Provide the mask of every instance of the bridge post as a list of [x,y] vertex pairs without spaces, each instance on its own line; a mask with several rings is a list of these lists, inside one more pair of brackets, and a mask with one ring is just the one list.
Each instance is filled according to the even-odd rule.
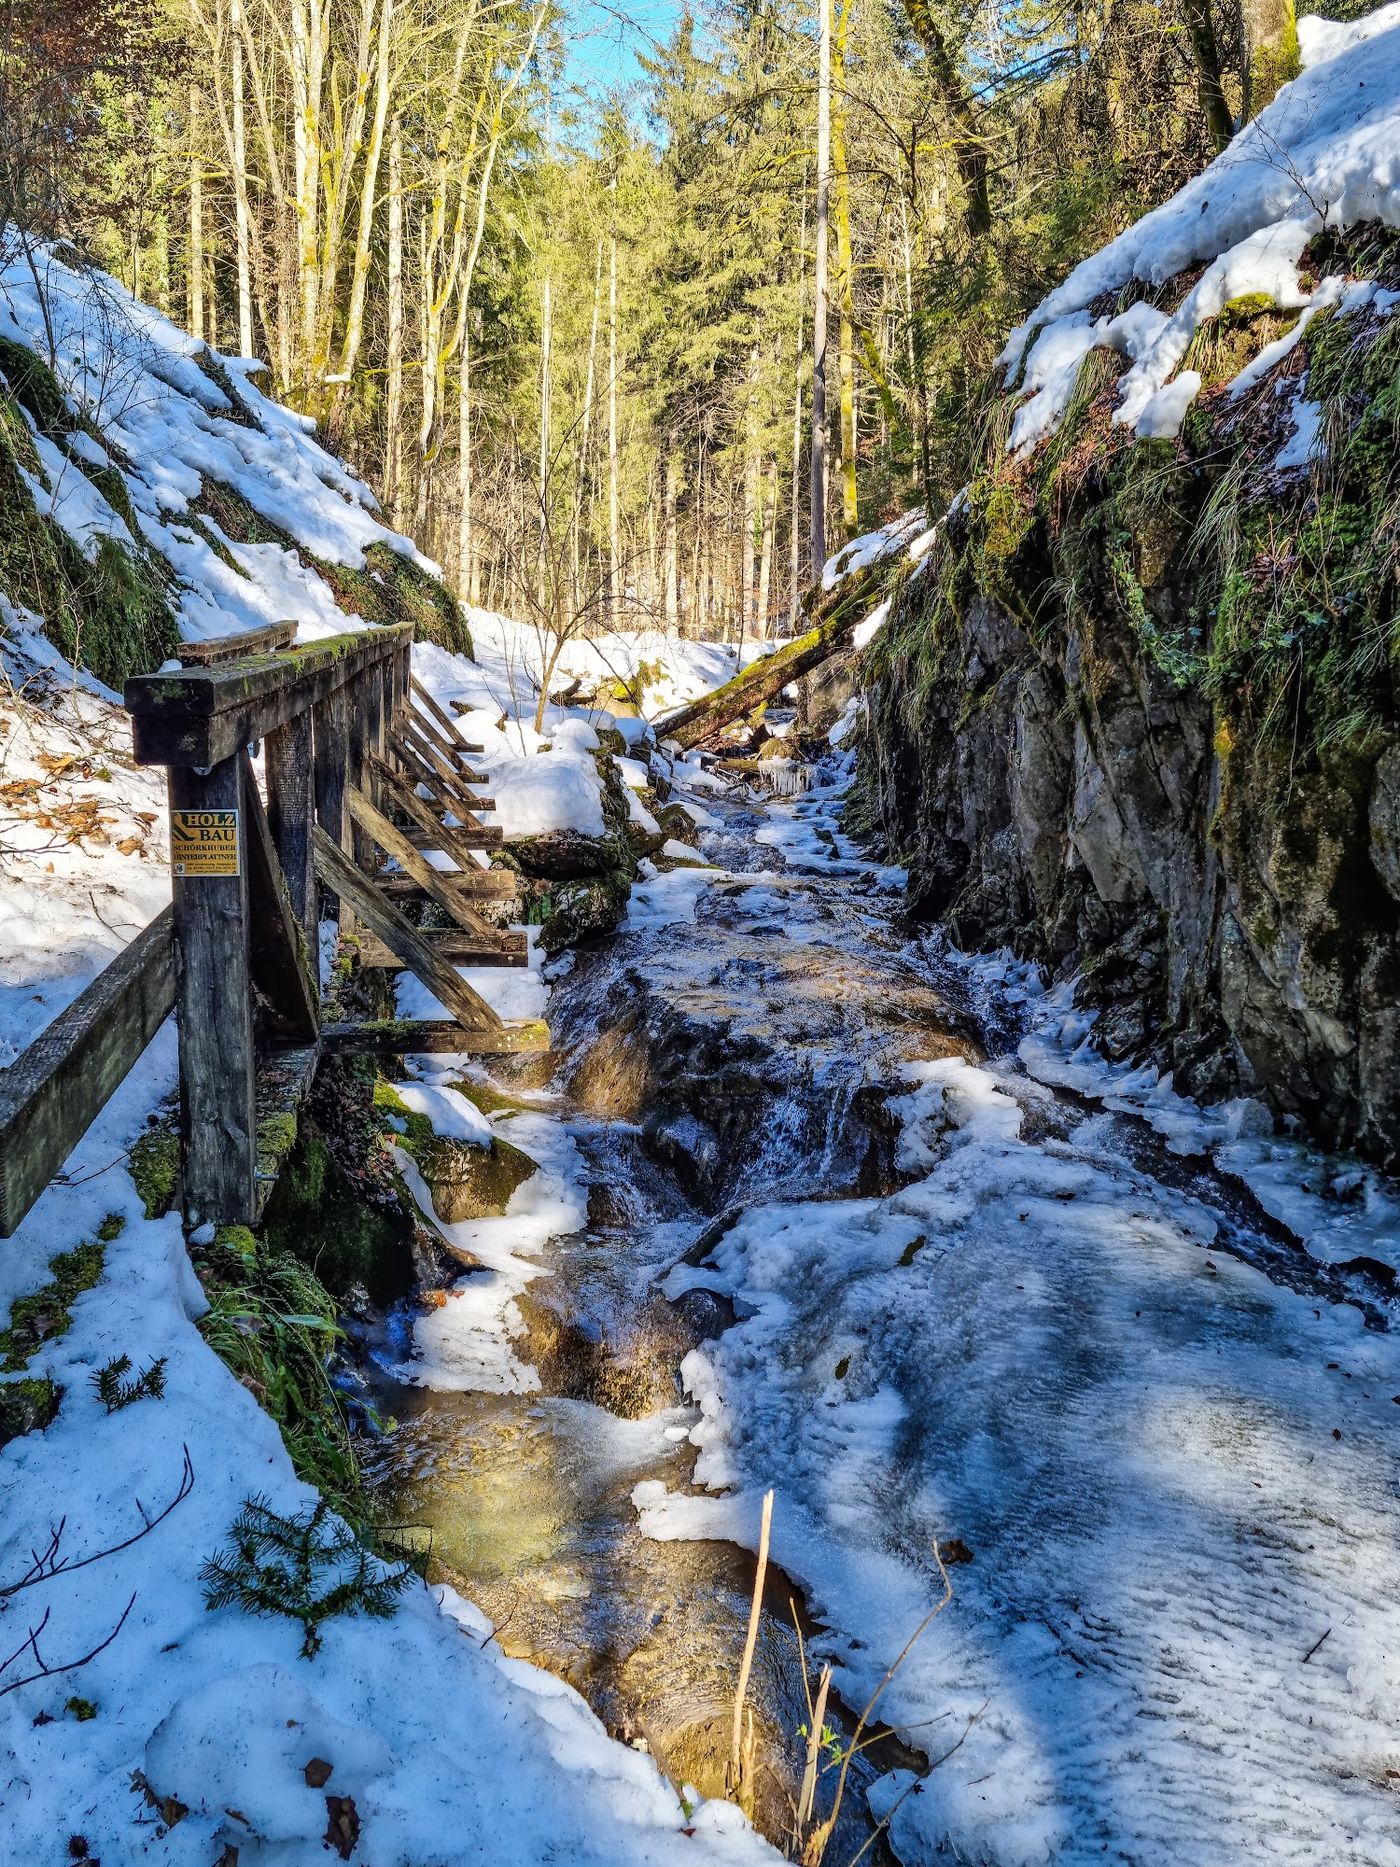
[[316,884],[311,834],[315,811],[312,712],[309,708],[268,733],[264,741],[269,824],[294,911],[310,944],[314,944],[318,922]]
[[242,793],[241,752],[217,762],[206,773],[173,764],[168,771],[172,837],[174,927],[179,977],[177,1007],[184,1162],[184,1204],[190,1222],[254,1223],[257,1214],[255,1051],[250,964],[247,802]]

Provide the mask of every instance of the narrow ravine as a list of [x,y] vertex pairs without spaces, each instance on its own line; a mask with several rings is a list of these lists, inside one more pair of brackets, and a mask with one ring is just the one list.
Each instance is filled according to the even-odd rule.
[[[485,1611],[504,1650],[567,1678],[616,1735],[650,1749],[676,1784],[723,1794],[731,1707],[753,1578],[753,1504],[764,1483],[777,1485],[779,1531],[751,1694],[763,1760],[756,1819],[780,1845],[789,1838],[806,1722],[798,1626],[812,1673],[829,1656],[848,1700],[858,1704],[929,1600],[931,1537],[953,1550],[956,1623],[918,1649],[881,1705],[917,1751],[890,1738],[860,1755],[827,1861],[894,1859],[874,1818],[953,1744],[957,1758],[894,1811],[899,1858],[930,1859],[944,1844],[1010,1861],[1057,1834],[1066,1858],[1170,1859],[1174,1755],[1166,1737],[1136,1765],[1132,1720],[1158,1701],[1163,1664],[1191,1703],[1184,1742],[1215,1746],[1210,1626],[1149,1608],[1197,1480],[1221,1519],[1174,1573],[1202,1576],[1244,1540],[1246,1584],[1223,1615],[1237,1668],[1293,1606],[1303,1654],[1315,1594],[1338,1613],[1380,1598],[1395,1548],[1338,1583],[1324,1537],[1285,1585],[1260,1553],[1279,1532],[1249,1514],[1321,1480],[1294,1467],[1303,1430],[1332,1453],[1326,1382],[1367,1389],[1326,1489],[1397,1525],[1380,1409],[1400,1387],[1387,1326],[1392,1299],[1381,1267],[1318,1264],[1240,1182],[1101,1098],[1032,1080],[1015,1050],[1034,1013],[1018,971],[972,966],[901,924],[901,875],[872,865],[839,831],[840,784],[822,775],[810,793],[770,802],[706,792],[705,871],[676,870],[639,886],[627,927],[561,972],[549,1008],[563,1066],[547,1088],[485,1076],[462,1085],[552,1177],[504,1254],[498,1230],[446,1228],[481,1260],[428,1316],[410,1302],[359,1345],[372,1400],[398,1427],[371,1447],[366,1464],[385,1516],[429,1531],[439,1571]],[[1134,1433],[1135,1374],[1174,1353],[1184,1388],[1152,1431],[1178,1434],[1189,1473],[1147,1469],[1159,1446],[1112,1457],[1112,1430]],[[1140,1513],[1134,1483],[1162,1514],[1141,1523],[1130,1606],[1095,1572],[1093,1511]],[[1307,1406],[1259,1361],[1228,1399],[1207,1393],[1200,1358],[1234,1333],[1292,1373],[1306,1360]],[[1302,1693],[1285,1716],[1263,1691],[1257,1773],[1241,1770],[1240,1810],[1290,1754],[1287,1728],[1319,1711]],[[1337,1726],[1337,1750],[1295,1800],[1365,1804],[1368,1789]],[[815,1257],[761,1265],[759,1236],[822,1237]],[[1253,1447],[1263,1461],[1233,1522],[1220,1487]],[[1106,1252],[1138,1255],[1115,1300],[1102,1285]],[[909,1289],[885,1316],[865,1290],[898,1275]],[[816,1287],[849,1240],[857,1244],[849,1277]],[[1022,1679],[1008,1692],[1001,1641],[1017,1646]],[[952,1161],[968,1178],[936,1199],[928,1192]],[[1145,1806],[1129,1812],[1135,1770],[1152,1778]]]

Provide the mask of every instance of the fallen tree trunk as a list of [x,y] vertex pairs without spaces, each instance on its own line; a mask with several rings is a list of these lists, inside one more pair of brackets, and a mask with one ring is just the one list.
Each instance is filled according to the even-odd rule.
[[782,689],[845,646],[864,611],[860,604],[844,604],[814,628],[740,673],[723,686],[655,724],[659,739],[676,741],[684,751],[704,743],[730,723],[775,697]]

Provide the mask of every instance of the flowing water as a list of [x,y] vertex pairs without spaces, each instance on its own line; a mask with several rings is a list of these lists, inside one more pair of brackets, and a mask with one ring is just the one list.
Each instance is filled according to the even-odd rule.
[[[700,850],[721,875],[665,877],[640,892],[634,926],[582,955],[555,987],[548,1012],[562,1066],[547,1094],[520,1088],[521,1122],[547,1116],[573,1135],[587,1189],[587,1223],[546,1247],[543,1272],[518,1298],[517,1358],[539,1374],[531,1392],[438,1392],[405,1379],[416,1307],[406,1303],[363,1343],[362,1372],[377,1404],[399,1427],[370,1448],[366,1467],[388,1515],[429,1529],[437,1567],[493,1620],[501,1646],[568,1679],[618,1737],[649,1748],[676,1784],[723,1794],[733,1698],[754,1579],[753,1557],[727,1542],[650,1541],[638,1533],[633,1487],[648,1479],[684,1493],[695,1455],[679,1369],[687,1350],[734,1320],[727,1299],[699,1289],[668,1305],[656,1281],[688,1253],[696,1263],[741,1209],[771,1197],[817,1199],[893,1192],[895,1124],[885,1106],[905,1061],[1002,1051],[1015,1035],[1016,1007],[977,999],[956,967],[940,968],[901,925],[897,877],[871,866],[837,833],[830,792],[822,788],[771,805],[706,799],[715,821]],[[808,1716],[800,1647],[814,1632],[796,1588],[771,1569],[750,1696],[758,1761],[757,1820],[780,1843],[789,1836]],[[1190,1193],[1208,1195],[1223,1224],[1218,1246],[1321,1298],[1343,1294],[1246,1197],[1193,1166]],[[919,1761],[889,1737],[860,1755],[827,1861],[890,1859],[866,1809],[863,1787],[890,1768]],[[1165,1182],[1189,1174],[1142,1126],[1124,1118],[1118,1144]],[[1038,1116],[1051,1142],[1083,1120],[1086,1106],[1072,1094],[1045,1095]],[[1347,1287],[1376,1312],[1384,1292]],[[848,1735],[853,1717],[836,1706],[829,1722]]]

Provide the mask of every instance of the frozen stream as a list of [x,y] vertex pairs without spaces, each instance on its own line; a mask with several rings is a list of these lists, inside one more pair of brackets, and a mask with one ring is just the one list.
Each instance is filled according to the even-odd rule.
[[[759,1817],[781,1839],[807,1717],[789,1597],[796,1595],[810,1669],[830,1658],[846,1704],[862,1704],[941,1592],[933,1541],[948,1557],[954,1599],[901,1664],[879,1707],[904,1740],[866,1752],[828,1863],[893,1847],[900,1861],[1400,1862],[1400,1356],[1391,1332],[1386,1190],[1293,1150],[1262,1145],[1239,1112],[1207,1119],[1142,1081],[1091,1068],[1076,1029],[1013,967],[969,966],[900,930],[898,876],[871,868],[839,834],[832,790],[756,812],[719,805],[703,853],[719,870],[663,875],[635,893],[631,926],[556,984],[549,1017],[568,1059],[554,1086],[483,1097],[496,1130],[541,1163],[505,1216],[444,1228],[481,1262],[435,1310],[398,1312],[372,1355],[377,1400],[402,1423],[372,1461],[387,1508],[432,1528],[437,1559],[493,1620],[502,1645],[569,1678],[619,1736],[648,1743],[675,1781],[720,1790],[762,1492],[775,1489],[775,1560],[753,1693],[765,1775]],[[1260,1202],[1309,1220],[1313,1255]]]

